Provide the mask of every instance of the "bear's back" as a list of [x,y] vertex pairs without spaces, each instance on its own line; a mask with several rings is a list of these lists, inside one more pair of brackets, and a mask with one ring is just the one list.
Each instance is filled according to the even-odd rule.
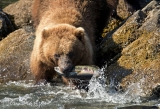
[[[35,28],[39,23],[41,19],[44,15],[47,17],[45,13],[48,11],[49,12],[51,12],[47,15],[51,14],[55,14],[53,13],[59,14],[59,16],[64,14],[66,10],[72,10],[76,9],[80,14],[82,17],[80,18],[79,16],[79,19],[83,18],[84,21],[89,21],[94,24],[95,19],[100,15],[101,8],[105,8],[102,6],[105,6],[106,2],[106,0],[75,0],[34,0],[32,11],[32,16],[34,23]],[[74,14],[75,13],[72,13],[72,17]],[[61,12],[64,11],[64,13]],[[57,14],[56,16],[58,16]]]

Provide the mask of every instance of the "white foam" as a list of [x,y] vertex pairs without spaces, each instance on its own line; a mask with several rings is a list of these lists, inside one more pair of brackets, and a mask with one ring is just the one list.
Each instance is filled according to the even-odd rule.
[[[65,85],[55,86],[51,86],[50,84],[44,85],[35,86],[33,85],[33,81],[31,81],[27,83],[25,81],[15,82],[8,82],[7,84],[3,85],[1,83],[0,94],[0,103],[2,107],[20,106],[24,106],[24,105],[32,107],[42,107],[50,105],[55,105],[55,103],[57,107],[61,107],[58,104],[77,102],[82,102],[86,103],[91,102],[97,102],[116,103],[120,104],[131,103],[140,103],[141,101],[140,97],[142,93],[141,84],[142,81],[138,83],[134,83],[129,86],[125,92],[121,93],[122,92],[117,92],[114,87],[114,79],[112,79],[110,85],[106,85],[106,78],[104,75],[104,69],[102,69],[96,73],[100,73],[100,75],[98,78],[95,76],[91,79],[88,92],[86,92],[83,90],[73,89],[73,87],[63,86]],[[4,90],[6,91],[4,93],[3,89]]]
[[103,69],[100,71],[99,71],[101,75],[100,76],[99,78],[95,78],[93,77],[90,82],[89,86],[89,90],[87,95],[87,99],[97,99],[99,101],[104,101],[108,103],[121,103],[121,104],[134,102],[136,103],[140,103],[141,101],[140,97],[141,95],[142,89],[141,91],[140,83],[135,83],[130,85],[124,93],[121,93],[115,90],[114,81],[114,79],[111,80],[110,85],[105,85],[106,79],[104,76],[104,72]]

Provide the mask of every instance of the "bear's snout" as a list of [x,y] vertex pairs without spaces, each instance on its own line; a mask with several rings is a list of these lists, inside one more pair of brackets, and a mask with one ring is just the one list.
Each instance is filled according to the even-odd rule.
[[73,69],[73,66],[71,65],[69,66],[64,67],[66,68],[62,68],[62,72],[64,73],[66,77],[68,77],[70,73]]
[[66,56],[60,56],[59,60],[58,61],[58,67],[59,67],[61,72],[63,72],[66,77],[68,77],[70,72],[72,71],[74,67],[71,60]]

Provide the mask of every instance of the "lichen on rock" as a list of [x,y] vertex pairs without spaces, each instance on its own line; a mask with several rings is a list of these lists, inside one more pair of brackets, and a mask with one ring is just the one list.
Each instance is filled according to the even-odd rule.
[[[160,11],[158,10],[160,5],[158,1],[152,1],[143,9],[134,13],[131,17],[129,17],[123,25],[113,33],[111,38],[110,39],[111,43],[107,42],[115,46],[113,48],[119,47],[119,52],[116,54],[120,55],[118,59],[108,67],[106,73],[108,76],[108,78],[114,78],[115,82],[115,85],[121,86],[122,89],[125,90],[132,84],[135,83],[140,83],[142,88],[143,92],[142,96],[149,96],[151,95],[153,90],[160,84],[160,79],[159,81],[160,75],[160,39],[159,34],[160,36],[159,25],[159,17]],[[103,46],[105,48],[109,47],[108,46],[104,46],[108,40],[107,39]],[[153,5],[155,6],[153,9]],[[150,8],[152,5],[152,9]],[[110,52],[104,51],[108,53]],[[108,48],[109,49],[104,49],[106,50],[110,49]]]

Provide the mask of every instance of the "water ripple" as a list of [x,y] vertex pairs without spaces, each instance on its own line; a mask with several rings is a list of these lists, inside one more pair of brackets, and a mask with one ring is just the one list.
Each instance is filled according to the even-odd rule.
[[69,86],[65,86],[62,84],[60,84],[56,86],[51,86],[50,84],[44,85],[35,86],[33,85],[33,81],[30,81],[26,83],[25,81],[13,82],[9,82],[5,84],[0,84],[0,108],[3,109],[14,109],[21,108],[26,109],[31,108],[29,109],[41,108],[46,109],[50,108],[55,109],[64,109],[67,107],[71,108],[78,107],[88,108],[91,106],[95,106],[96,109],[100,106],[106,107],[110,106],[114,108],[115,108],[114,105],[131,104],[140,104],[142,101],[140,96],[142,92],[141,90],[140,83],[135,83],[129,86],[127,90],[124,92],[117,92],[113,87],[115,86],[111,83],[110,85],[106,85],[104,84],[106,81],[104,76],[103,71],[100,71],[101,75],[99,78],[93,77],[90,82],[89,87],[89,91],[87,92],[83,90],[74,89],[74,88]]

